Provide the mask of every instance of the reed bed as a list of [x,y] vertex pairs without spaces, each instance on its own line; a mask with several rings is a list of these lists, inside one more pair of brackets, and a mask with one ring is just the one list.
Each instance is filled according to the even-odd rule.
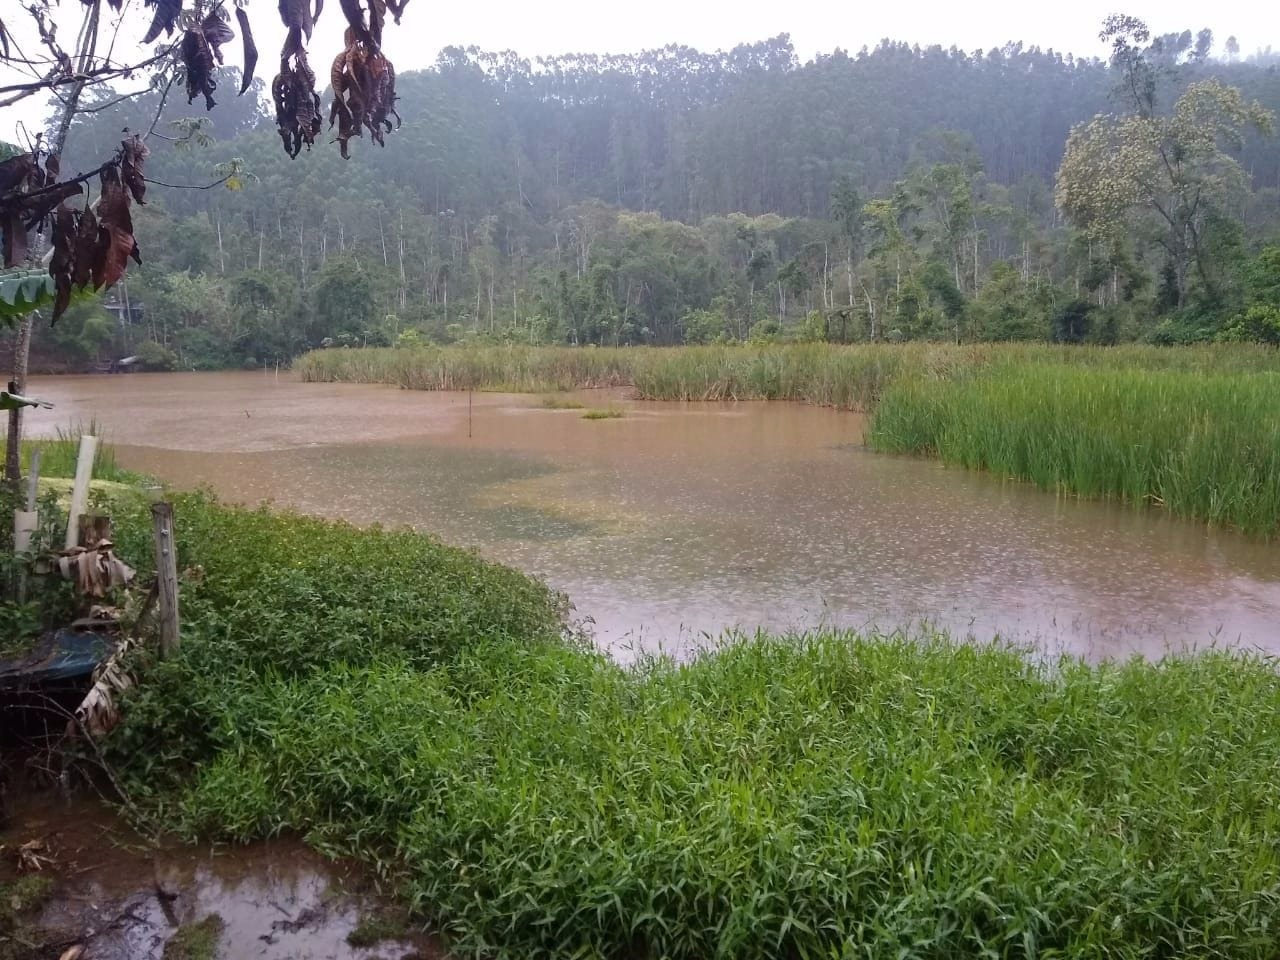
[[1194,374],[1171,370],[1114,369],[1035,364],[968,380],[903,382],[888,392],[876,410],[868,440],[875,449],[931,455],[970,468],[983,469],[1075,495],[1163,506],[1174,514],[1232,526],[1254,535],[1271,536],[1280,526],[1280,373]]
[[382,383],[423,390],[482,390],[537,393],[630,385],[638,398],[654,400],[795,400],[847,409],[870,410],[890,385],[909,378],[960,380],[1033,363],[1116,370],[1167,370],[1194,374],[1280,372],[1280,350],[1239,344],[1168,348],[1133,345],[1115,348],[987,344],[958,346],[941,344],[861,345],[798,344],[794,345],[594,348],[499,346],[402,349],[339,349],[309,352],[295,366],[304,381]]
[[[197,496],[178,499],[180,566],[202,566],[205,576],[184,585],[184,642],[178,656],[147,670],[107,748],[139,808],[192,837],[247,840],[295,832],[326,854],[364,859],[458,955],[501,960],[576,957],[755,958],[766,957],[1272,957],[1280,909],[1280,678],[1269,661],[1216,653],[1152,664],[1039,663],[1010,647],[957,645],[938,635],[740,636],[689,664],[652,660],[627,668],[560,636],[556,597],[533,581],[422,537],[218,506]],[[125,549],[149,536],[145,503],[116,510]]]
[[304,382],[387,383],[414,390],[475,390],[520,393],[539,393],[618,386],[631,383],[631,359],[627,350],[507,347],[496,346],[471,348],[349,349],[315,351],[300,358],[294,365]]

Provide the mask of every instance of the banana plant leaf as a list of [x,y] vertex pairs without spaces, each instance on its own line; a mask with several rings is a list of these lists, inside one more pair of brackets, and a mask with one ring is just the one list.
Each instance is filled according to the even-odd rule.
[[55,286],[53,278],[44,270],[0,271],[0,322],[11,324],[16,319],[36,309],[52,304],[55,296]]
[[23,407],[39,407],[52,410],[55,404],[43,400],[10,393],[6,391],[0,391],[0,410],[7,411]]

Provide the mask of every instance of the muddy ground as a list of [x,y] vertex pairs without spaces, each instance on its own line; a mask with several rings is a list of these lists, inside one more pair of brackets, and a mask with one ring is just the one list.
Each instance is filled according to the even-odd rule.
[[[238,847],[193,847],[172,842],[152,843],[134,831],[104,803],[82,795],[68,799],[56,789],[8,795],[0,836],[0,960],[76,957],[80,960],[315,960],[409,960],[445,960],[437,943],[378,894],[357,865],[326,860],[295,840],[284,839]],[[191,933],[216,932],[212,955]],[[12,893],[19,888],[39,892],[31,904]],[[377,940],[368,946],[353,946],[348,938],[358,941]],[[392,932],[392,939],[375,939]]]

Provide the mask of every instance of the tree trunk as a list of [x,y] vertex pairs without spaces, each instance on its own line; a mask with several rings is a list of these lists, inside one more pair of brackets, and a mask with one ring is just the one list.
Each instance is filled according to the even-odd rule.
[[[12,379],[9,385],[11,391],[21,394],[25,391],[32,326],[37,315],[33,312],[23,316],[19,322],[18,333],[14,343],[12,370]],[[22,416],[23,408],[19,407],[9,412],[6,456],[5,477],[16,490],[21,478],[20,448],[22,433]]]
[[854,268],[853,249],[851,244],[848,251],[846,266],[847,270],[848,292],[848,306],[852,309],[855,305],[854,272]]
[[[28,367],[32,327],[36,318],[36,313],[28,313],[20,319],[12,356],[12,374],[11,389],[20,394],[25,391]],[[5,476],[16,490],[21,478],[22,407],[18,407],[9,414],[7,437]],[[63,152],[70,127],[74,118],[85,84],[83,81],[72,84],[64,102],[57,126],[49,145],[50,154],[59,155]],[[83,71],[96,44],[98,10],[95,6],[81,47],[79,57]]]
[[220,269],[220,275],[226,275],[224,250],[221,226],[221,215],[219,210],[216,220],[216,232]]

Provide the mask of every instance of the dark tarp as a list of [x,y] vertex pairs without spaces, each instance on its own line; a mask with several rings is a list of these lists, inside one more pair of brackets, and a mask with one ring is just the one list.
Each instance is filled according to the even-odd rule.
[[65,628],[41,636],[30,653],[20,658],[0,660],[0,689],[14,689],[83,677],[88,678],[94,669],[114,648],[116,636],[111,633]]

